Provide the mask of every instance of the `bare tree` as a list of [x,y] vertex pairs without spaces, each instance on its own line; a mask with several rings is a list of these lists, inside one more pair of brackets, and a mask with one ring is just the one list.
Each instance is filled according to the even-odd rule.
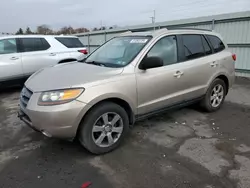
[[26,30],[25,34],[33,34],[33,33],[29,27],[27,27]]
[[[41,25],[37,27],[36,32],[32,32],[30,28],[28,26],[26,29],[25,34],[41,34],[45,35],[56,34],[63,34],[68,35],[78,33],[90,32],[88,31],[90,30],[84,27],[74,29],[73,27],[69,26],[62,27],[61,29],[57,31],[53,31],[49,26],[44,24],[45,25]],[[17,32],[16,34],[24,34],[23,30],[22,29],[21,27]],[[94,29],[98,30],[97,28]]]
[[19,28],[19,29],[16,33],[16,35],[22,35],[24,33],[22,29],[23,28]]
[[37,33],[39,34],[43,34],[48,35],[49,34],[53,34],[53,32],[48,25],[40,25],[42,26],[38,26],[37,29]]
[[105,26],[101,26],[103,27],[99,28],[99,30],[106,30],[106,27]]
[[89,32],[89,29],[82,27],[83,28],[79,28],[75,29],[75,33],[80,33]]

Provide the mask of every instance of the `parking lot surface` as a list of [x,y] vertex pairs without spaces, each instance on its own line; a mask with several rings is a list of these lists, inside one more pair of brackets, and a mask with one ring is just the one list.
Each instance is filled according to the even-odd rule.
[[17,118],[18,101],[20,88],[1,91],[0,96],[0,188],[7,188],[79,188],[86,182],[92,183],[89,187],[96,188],[163,188],[250,188],[250,81],[246,79],[237,79],[236,83],[229,93],[223,106],[218,112],[206,114],[195,107],[179,109],[162,114],[137,123],[131,132],[129,137],[121,147],[111,153],[100,156],[91,155],[81,147],[79,143],[46,138],[40,134],[33,131]]

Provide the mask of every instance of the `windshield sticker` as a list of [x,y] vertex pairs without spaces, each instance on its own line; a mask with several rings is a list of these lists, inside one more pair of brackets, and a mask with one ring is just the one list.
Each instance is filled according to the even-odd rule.
[[133,39],[129,42],[132,43],[145,43],[149,40],[147,39]]
[[122,65],[126,65],[126,62],[122,61],[118,61],[117,64]]

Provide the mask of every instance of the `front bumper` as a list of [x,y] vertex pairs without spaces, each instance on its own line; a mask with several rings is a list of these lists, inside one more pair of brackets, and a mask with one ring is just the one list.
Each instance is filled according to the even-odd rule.
[[53,137],[65,139],[73,139],[76,135],[77,130],[82,118],[87,111],[91,107],[86,104],[76,100],[65,104],[50,106],[37,106],[37,102],[40,95],[39,93],[34,93],[31,97],[26,107],[20,104],[20,109],[18,115],[20,119],[33,129],[44,134],[49,137]]

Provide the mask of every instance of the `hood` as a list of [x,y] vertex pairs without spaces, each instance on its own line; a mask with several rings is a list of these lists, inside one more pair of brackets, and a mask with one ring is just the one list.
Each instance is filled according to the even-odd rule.
[[83,63],[79,63],[73,62],[75,63],[68,63],[56,65],[52,67],[48,67],[40,70],[35,73],[26,81],[25,85],[34,92],[39,92],[44,91],[61,89],[75,87],[80,87],[84,86],[84,84],[106,79],[118,74],[122,74],[123,68],[112,68],[104,67]]

